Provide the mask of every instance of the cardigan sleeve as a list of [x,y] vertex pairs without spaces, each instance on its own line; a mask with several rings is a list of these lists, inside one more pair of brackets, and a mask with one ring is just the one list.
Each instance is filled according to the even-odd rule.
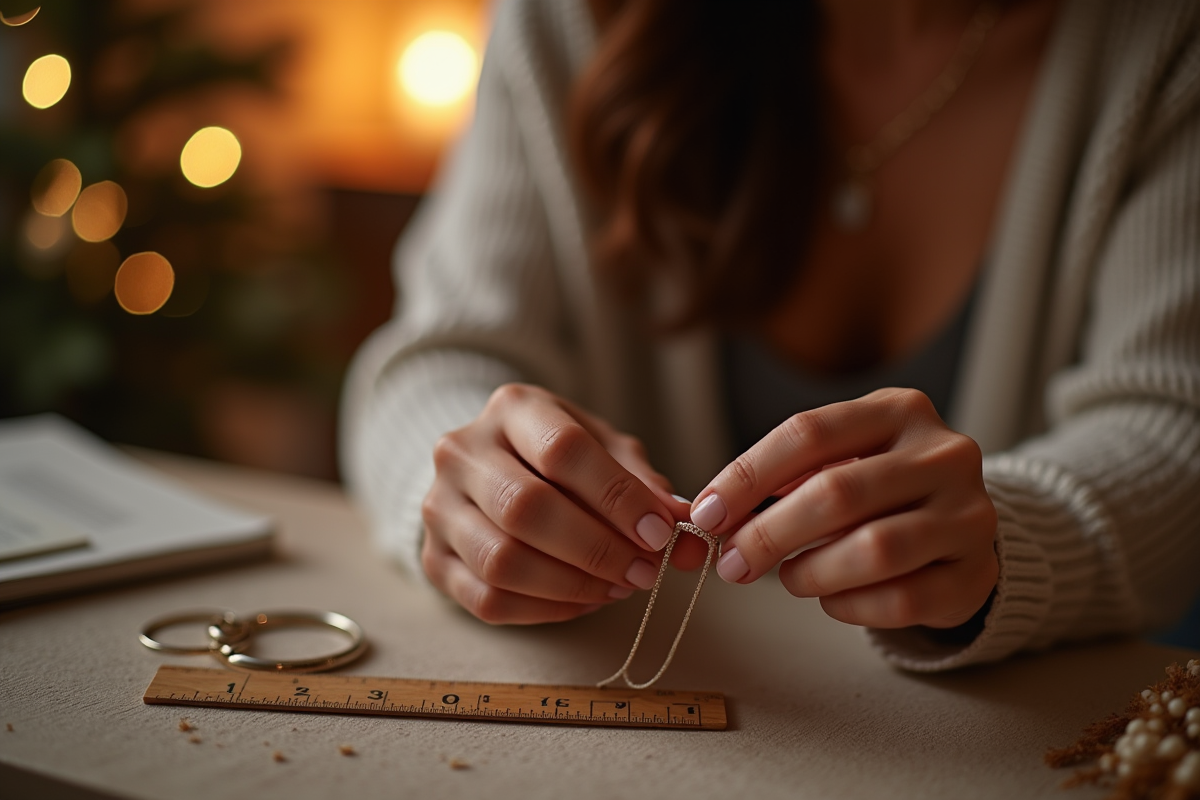
[[403,240],[395,257],[398,298],[395,318],[373,334],[355,358],[346,382],[341,415],[341,465],[348,486],[369,519],[384,549],[420,577],[421,503],[434,478],[432,451],[439,436],[476,418],[494,389],[507,382],[531,381],[565,393],[571,381],[570,328],[565,319],[543,199],[528,163],[527,143],[507,75],[510,60],[521,57],[516,20],[501,4],[480,76],[474,121]]
[[873,642],[894,665],[926,672],[999,659],[1021,650],[1042,648],[1057,642],[1162,628],[1181,615],[1196,593],[1200,571],[1200,47],[1192,44],[1179,56],[1172,80],[1162,82],[1156,111],[1139,121],[1138,144],[1125,161],[1127,172],[1094,262],[1087,315],[1075,364],[1050,378],[1046,404],[1050,425],[1048,432],[985,460],[984,478],[999,515],[996,543],[1002,573],[981,633],[965,647],[924,628],[869,632]]

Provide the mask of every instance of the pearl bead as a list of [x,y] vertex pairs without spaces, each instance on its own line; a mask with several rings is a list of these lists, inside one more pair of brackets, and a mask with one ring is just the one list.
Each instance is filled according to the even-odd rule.
[[1173,692],[1168,690],[1161,693],[1160,697],[1163,704],[1167,704],[1172,700],[1174,696]]
[[1187,710],[1185,717],[1186,723],[1200,722],[1200,707],[1192,707]]
[[1100,769],[1106,772],[1112,772],[1116,767],[1118,762],[1116,756],[1112,753],[1105,753],[1099,760],[1099,765]]
[[1160,718],[1155,718],[1148,721],[1146,725],[1146,729],[1155,733],[1160,734],[1164,731],[1165,725],[1164,721]]
[[1190,738],[1195,738],[1200,737],[1200,722],[1193,722],[1188,725],[1186,730],[1187,734]]
[[1126,761],[1121,761],[1117,767],[1117,774],[1121,777],[1128,777],[1132,772],[1132,764]]
[[1146,720],[1139,718],[1135,718],[1128,723],[1125,731],[1129,734],[1135,734],[1145,729],[1146,727]]
[[1179,758],[1187,751],[1187,746],[1182,737],[1173,734],[1163,739],[1159,744],[1156,750],[1156,754],[1160,759],[1173,760]]
[[1160,715],[1163,711],[1163,707],[1159,703],[1155,703],[1151,705],[1149,710],[1151,714]]
[[1172,777],[1175,783],[1195,789],[1200,783],[1200,754],[1193,751],[1183,757],[1172,773]]
[[1139,761],[1146,760],[1154,751],[1158,745],[1160,740],[1158,736],[1147,732],[1134,734],[1131,744],[1130,750],[1135,761]]
[[1167,706],[1169,712],[1171,716],[1176,718],[1183,717],[1187,709],[1186,702],[1181,698],[1175,698],[1170,700]]
[[1132,746],[1132,743],[1129,737],[1121,737],[1115,744],[1115,750],[1116,754],[1120,759],[1127,760],[1133,760],[1135,756]]
[[1149,689],[1144,689],[1141,693],[1141,697],[1149,702],[1153,696],[1154,698],[1154,693]]

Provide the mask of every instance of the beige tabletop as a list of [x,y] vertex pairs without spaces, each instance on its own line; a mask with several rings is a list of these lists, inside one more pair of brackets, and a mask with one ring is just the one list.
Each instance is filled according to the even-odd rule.
[[[861,631],[829,620],[814,601],[796,601],[769,577],[750,587],[731,587],[716,579],[706,586],[676,659],[660,687],[720,691],[726,693],[731,726],[724,732],[617,729],[287,713],[143,705],[141,697],[159,664],[216,665],[205,656],[164,656],[141,647],[135,633],[146,619],[178,609],[219,606],[243,612],[287,608],[335,609],[361,622],[374,645],[366,658],[343,670],[354,675],[588,685],[610,674],[623,660],[645,605],[645,592],[577,622],[532,628],[496,628],[479,623],[403,577],[373,549],[364,524],[335,486],[146,454],[156,466],[215,498],[273,514],[279,523],[275,557],[271,561],[144,583],[0,613],[0,797],[277,798],[471,797],[598,798],[628,797],[881,798],[1096,798],[1100,790],[1059,790],[1064,775],[1042,766],[1043,750],[1071,742],[1083,725],[1121,708],[1132,693],[1160,679],[1167,664],[1195,655],[1135,641],[1110,642],[1022,657],[1000,665],[925,678],[889,669],[869,648]],[[666,627],[678,620],[690,590],[685,576],[674,576],[640,674],[665,651]],[[195,731],[180,732],[180,718],[187,717]]]

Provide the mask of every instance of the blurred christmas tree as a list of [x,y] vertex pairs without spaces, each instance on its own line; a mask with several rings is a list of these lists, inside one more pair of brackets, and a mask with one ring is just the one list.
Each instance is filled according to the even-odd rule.
[[[324,332],[341,311],[344,290],[317,239],[271,212],[275,205],[237,166],[237,151],[222,166],[219,145],[237,141],[226,132],[196,146],[197,170],[211,174],[184,176],[179,155],[198,128],[196,111],[219,93],[252,90],[266,103],[277,96],[275,75],[291,49],[284,39],[250,53],[231,53],[202,38],[192,20],[197,3],[181,0],[134,13],[130,4],[105,0],[47,2],[28,23],[0,27],[0,417],[55,409],[111,440],[207,455],[222,455],[212,440],[263,429],[258,420],[278,418],[294,426],[321,414],[332,419],[342,360],[323,345]],[[299,457],[301,471],[329,472],[331,444],[324,440]],[[64,59],[70,71],[67,92],[53,102],[63,64],[44,62],[41,76],[31,64],[50,53]],[[20,22],[33,5],[0,0],[7,23]],[[164,257],[153,263],[127,258],[146,251]],[[234,420],[247,403],[257,409]]]

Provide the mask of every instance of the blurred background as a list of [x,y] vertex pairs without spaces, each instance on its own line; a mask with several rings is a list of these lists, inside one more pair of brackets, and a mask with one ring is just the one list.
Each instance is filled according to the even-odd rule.
[[357,345],[391,313],[390,253],[448,147],[468,121],[488,23],[489,0],[190,0],[0,0],[0,418],[55,410],[109,440],[324,478],[336,478],[334,435],[341,377]]

